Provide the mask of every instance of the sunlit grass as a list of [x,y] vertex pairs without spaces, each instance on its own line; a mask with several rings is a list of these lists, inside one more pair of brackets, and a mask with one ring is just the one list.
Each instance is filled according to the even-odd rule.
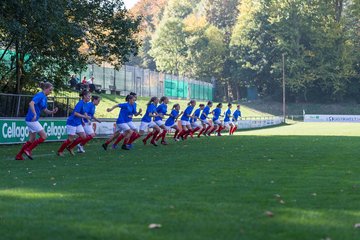
[[[325,124],[323,128],[315,124],[295,124],[275,128],[238,132],[236,136],[215,137],[196,139],[176,143],[169,140],[169,146],[144,146],[138,142],[132,151],[112,150],[104,151],[101,147],[102,140],[95,140],[86,145],[86,153],[73,157],[68,154],[62,159],[50,154],[60,143],[45,143],[34,151],[35,161],[10,161],[19,146],[0,147],[0,233],[2,239],[164,239],[247,239],[251,240],[324,239],[360,240],[360,231],[353,226],[360,221],[359,195],[360,191],[359,138],[353,136],[360,132],[357,124],[333,125]],[[152,223],[162,224],[161,228],[152,230],[147,227]],[[353,132],[343,132],[344,128],[351,128]],[[267,211],[273,212],[273,218],[266,215]],[[308,136],[316,131],[317,136]],[[298,135],[291,135],[297,131]]]

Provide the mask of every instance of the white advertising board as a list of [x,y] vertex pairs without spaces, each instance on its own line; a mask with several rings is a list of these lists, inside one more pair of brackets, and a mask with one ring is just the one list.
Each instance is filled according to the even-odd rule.
[[247,129],[260,128],[265,127],[278,125],[284,122],[282,117],[272,117],[274,118],[264,119],[256,119],[242,120],[238,121],[237,126],[238,124],[238,129]]
[[321,114],[315,115],[305,114],[304,117],[304,122],[360,122],[360,115],[319,115]]

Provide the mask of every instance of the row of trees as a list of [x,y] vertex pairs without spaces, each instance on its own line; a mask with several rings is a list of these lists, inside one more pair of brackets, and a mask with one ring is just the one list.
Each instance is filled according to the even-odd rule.
[[144,0],[132,10],[137,14],[144,14],[143,31],[141,35],[143,42],[138,58],[132,58],[133,63],[145,67],[211,81],[212,77],[217,78],[217,96],[241,98],[240,89],[247,86],[256,86],[262,95],[277,98],[281,95],[282,54],[285,54],[287,89],[288,94],[293,101],[343,101],[349,99],[359,99],[360,81],[360,2],[356,0],[314,0],[310,1],[298,0],[210,0],[154,1]]
[[138,47],[138,41],[134,36],[138,31],[140,18],[131,18],[122,1],[102,0],[89,0],[85,1],[79,0],[66,1],[62,0],[1,0],[0,6],[0,92],[14,92],[19,93],[36,85],[36,80],[47,78],[54,82],[58,87],[62,86],[71,72],[80,72],[89,61],[96,63],[107,62],[117,67],[127,61],[130,55],[136,54]]

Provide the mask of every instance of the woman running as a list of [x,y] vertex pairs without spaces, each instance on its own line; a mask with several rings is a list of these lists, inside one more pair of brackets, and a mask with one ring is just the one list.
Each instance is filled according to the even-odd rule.
[[196,101],[194,100],[190,100],[189,104],[188,102],[188,106],[185,110],[181,118],[182,131],[179,134],[178,138],[186,139],[189,134],[191,133],[192,129],[190,122],[190,118],[194,118],[193,117],[191,114],[196,104]]
[[93,115],[95,115],[96,107],[100,102],[101,98],[98,96],[92,96],[91,98],[91,102],[87,103],[85,107],[85,111],[86,113],[90,118],[90,120],[84,119],[83,120],[83,126],[86,136],[87,134],[86,139],[77,145],[78,151],[78,153],[85,153],[84,146],[95,137],[95,135],[94,128],[93,128],[91,120],[93,120],[99,123],[102,123]]
[[[177,124],[177,120],[183,113],[184,112],[179,113],[180,109],[180,105],[175,103],[170,114],[169,118],[166,120],[165,125],[167,129],[168,132],[169,130],[170,132],[171,128],[175,129],[174,139],[175,141],[179,141],[179,139],[177,137],[177,136],[180,131],[180,130]],[[161,137],[159,135],[157,140]],[[164,139],[163,140],[164,142]]]
[[[231,119],[231,112],[232,104],[230,103],[228,104],[228,108],[224,113],[224,124],[223,129],[227,129],[229,131],[229,135],[233,134],[232,133],[232,130],[235,125],[233,123]],[[219,132],[220,136],[221,134],[221,129]]]
[[147,108],[145,113],[142,119],[141,120],[140,130],[139,134],[142,135],[144,135],[146,129],[153,128],[153,131],[149,131],[146,137],[142,140],[145,146],[147,142],[147,140],[151,137],[152,137],[154,132],[160,132],[161,129],[160,128],[152,119],[158,115],[157,112],[156,107],[159,102],[159,99],[156,97],[152,97],[148,103],[147,104]]
[[[72,113],[68,118],[66,123],[67,135],[68,133],[68,138],[60,147],[57,152],[57,155],[62,157],[63,155],[64,157],[63,152],[65,148],[69,151],[71,155],[75,155],[73,148],[80,143],[86,139],[86,135],[83,127],[82,124],[83,119],[91,120],[90,119],[91,117],[87,115],[86,110],[85,112],[86,106],[86,105],[90,100],[91,95],[90,94],[87,90],[83,90],[80,94],[81,99],[76,105]],[[76,134],[78,135],[78,138],[74,139]]]
[[[160,100],[160,104],[161,105],[157,106],[157,114],[158,114],[155,118],[155,122],[162,130],[160,137],[164,140],[167,132],[167,129],[163,120],[163,119],[165,116],[169,116],[169,114],[167,114],[167,105],[169,101],[169,100],[167,97],[163,96]],[[154,133],[151,142],[154,146],[158,146],[156,143],[157,136],[159,133],[158,131],[154,131]],[[162,146],[163,145],[167,145],[166,141],[161,141]]]
[[111,137],[102,145],[105,150],[107,150],[108,145],[116,138],[118,137],[121,132],[123,132],[124,137],[124,141],[122,147],[122,149],[126,150],[130,150],[130,149],[127,145],[133,132],[130,127],[128,123],[132,120],[132,117],[134,110],[135,97],[131,95],[127,95],[126,99],[127,101],[126,103],[118,104],[112,107],[107,109],[107,112],[110,112],[116,108],[120,108],[122,110],[120,110],[118,118],[116,122],[116,130],[113,136]]
[[[137,112],[136,107],[137,94],[133,92],[129,92],[131,93],[127,96],[133,96],[134,98],[134,104],[132,105],[133,111],[129,116],[130,117],[130,121],[127,123],[130,128],[133,132],[127,144],[128,149],[129,148],[132,148],[132,143],[140,137],[140,135],[136,126],[134,125],[133,120],[133,116],[137,116],[141,114],[142,110],[143,109],[139,109],[139,112]],[[123,139],[124,139],[125,135],[121,133],[115,142],[112,146],[113,150],[117,148],[117,144]],[[126,102],[128,102],[128,98],[126,96]]]
[[204,104],[200,104],[198,109],[196,109],[193,115],[193,118],[190,119],[191,126],[193,130],[191,131],[190,136],[193,137],[193,134],[197,131],[202,131],[203,128],[202,125],[197,122],[198,118],[199,119],[201,111],[204,110],[205,105]]
[[[27,126],[29,130],[29,137],[28,141],[24,144],[19,152],[14,159],[19,160],[24,160],[22,155],[25,153],[29,159],[33,160],[32,154],[32,150],[38,145],[42,143],[46,140],[47,136],[43,128],[39,122],[40,113],[43,111],[47,114],[55,114],[58,110],[58,108],[54,108],[53,110],[47,110],[47,96],[51,93],[53,89],[53,85],[48,82],[41,82],[40,85],[42,91],[34,95],[33,99],[30,101],[29,106],[28,112],[25,119]],[[40,136],[37,140],[36,138],[37,133]]]
[[210,109],[213,105],[212,101],[208,101],[207,105],[203,110],[200,116],[200,120],[202,124],[203,127],[201,131],[199,132],[198,137],[202,136],[200,135],[202,134],[206,136],[207,136],[207,132],[212,128],[212,124],[208,121],[209,116],[208,116],[210,113]]
[[237,105],[237,109],[234,111],[233,116],[233,120],[234,126],[232,130],[231,129],[231,134],[235,134],[234,133],[237,129],[239,118],[240,117],[241,119],[241,114],[240,105]]
[[222,129],[222,125],[220,119],[222,104],[223,103],[219,103],[216,107],[212,112],[213,116],[213,121],[214,127],[208,134],[209,137],[214,131],[216,131],[218,132],[218,136],[221,136],[220,132]]

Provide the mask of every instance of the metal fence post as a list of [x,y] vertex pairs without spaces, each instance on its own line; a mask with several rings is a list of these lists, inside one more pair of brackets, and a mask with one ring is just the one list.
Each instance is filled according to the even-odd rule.
[[19,117],[20,104],[21,100],[21,95],[19,95],[18,98],[17,110],[16,117]]

